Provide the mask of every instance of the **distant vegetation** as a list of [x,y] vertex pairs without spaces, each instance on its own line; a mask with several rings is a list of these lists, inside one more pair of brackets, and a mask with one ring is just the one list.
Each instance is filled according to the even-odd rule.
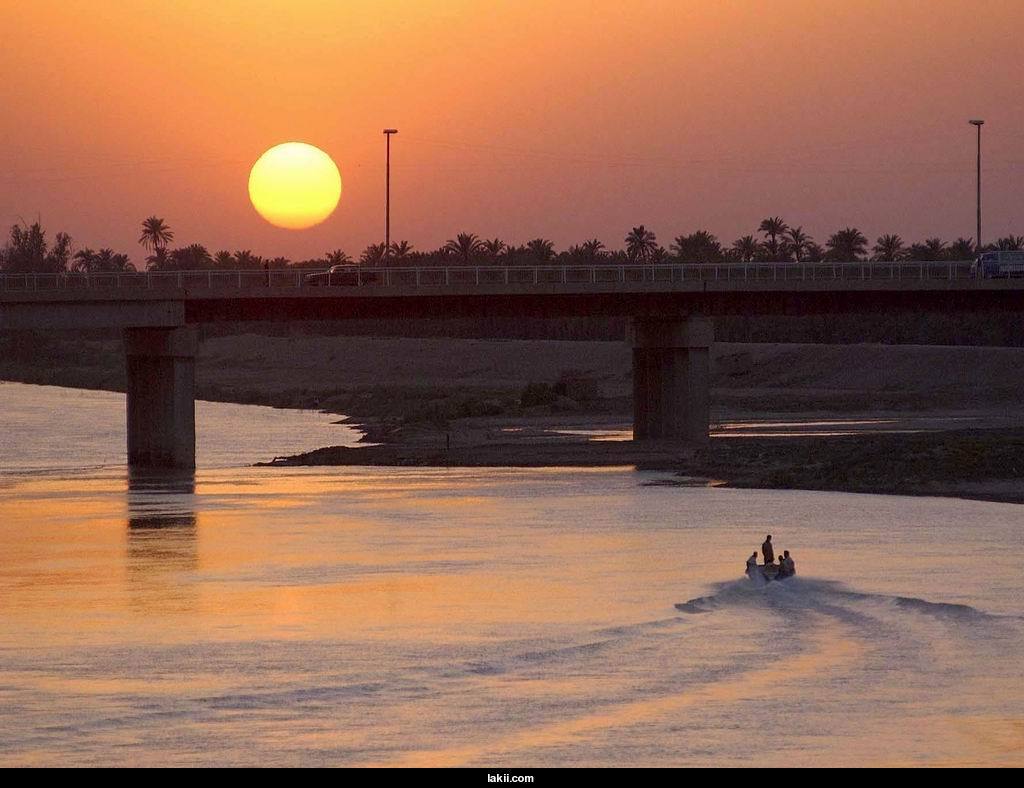
[[[349,263],[373,266],[493,265],[497,266],[747,262],[878,261],[933,261],[974,259],[978,251],[971,239],[959,238],[951,243],[937,237],[909,243],[896,234],[880,235],[872,246],[860,229],[848,227],[831,234],[822,247],[799,226],[791,226],[779,216],[763,219],[755,234],[745,235],[726,245],[705,229],[674,237],[667,248],[658,242],[656,234],[642,225],[632,228],[624,237],[622,249],[607,249],[599,239],[589,239],[559,251],[550,239],[536,238],[523,245],[510,245],[499,239],[483,239],[472,233],[460,233],[436,250],[418,251],[407,241],[399,241],[387,248],[382,244],[371,244],[356,258],[338,248],[318,258],[296,261],[281,257],[265,258],[249,250],[223,250],[212,252],[198,242],[173,248],[174,233],[162,218],[151,216],[143,222],[139,242],[147,254],[144,269],[159,271],[219,269],[246,270],[325,267]],[[127,254],[108,249],[74,249],[71,237],[58,232],[50,245],[39,222],[29,225],[14,225],[4,246],[0,250],[0,270],[10,273],[111,272],[137,270]],[[1024,249],[1024,236],[1009,235],[983,247],[982,251]]]

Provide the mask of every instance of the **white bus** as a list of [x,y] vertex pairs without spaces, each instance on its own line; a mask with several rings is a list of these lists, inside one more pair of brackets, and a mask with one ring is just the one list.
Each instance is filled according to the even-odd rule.
[[1013,251],[998,251],[984,252],[976,259],[971,268],[972,275],[984,278],[996,278],[1019,277],[1024,276],[1024,250],[1015,250]]

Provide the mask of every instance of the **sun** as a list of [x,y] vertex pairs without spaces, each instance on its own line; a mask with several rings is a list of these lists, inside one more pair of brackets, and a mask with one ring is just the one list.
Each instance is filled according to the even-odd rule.
[[288,142],[274,146],[261,155],[251,169],[248,185],[250,199],[257,212],[270,223],[278,227],[297,230],[312,227],[324,221],[333,213],[340,199],[342,184],[338,168],[329,155],[315,146],[299,142]]

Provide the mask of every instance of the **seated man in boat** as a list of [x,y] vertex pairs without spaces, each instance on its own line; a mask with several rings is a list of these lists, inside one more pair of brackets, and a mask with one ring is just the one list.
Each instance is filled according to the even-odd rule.
[[759,571],[759,568],[757,562],[757,553],[756,549],[747,560],[745,573],[749,578],[753,579]]
[[784,551],[783,555],[779,557],[777,572],[774,579],[782,579],[790,577],[795,571],[792,560],[789,556],[788,551]]

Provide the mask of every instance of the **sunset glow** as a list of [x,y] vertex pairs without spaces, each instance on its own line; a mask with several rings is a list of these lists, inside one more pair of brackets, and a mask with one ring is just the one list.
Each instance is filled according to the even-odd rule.
[[250,173],[248,187],[250,199],[257,212],[270,223],[278,227],[295,230],[309,228],[326,220],[334,211],[340,198],[342,186],[339,170],[333,161],[326,153],[312,145],[296,142],[279,144],[265,152],[254,165]]
[[441,779],[532,788],[556,769],[847,768],[1024,767],[1024,585],[1019,561],[1024,482],[1024,118],[1021,83],[1022,0],[0,0],[0,768],[450,768]]
[[[988,1],[983,14],[967,1],[822,3],[812,0],[614,3],[609,1],[541,3],[396,0],[385,14],[370,1],[262,3],[223,0],[212,14],[204,2],[0,2],[0,21],[7,35],[0,54],[2,125],[0,220],[6,226],[40,214],[51,233],[64,230],[83,245],[135,248],[135,222],[154,212],[175,229],[179,242],[306,260],[339,246],[353,256],[384,237],[384,127],[402,129],[392,146],[392,241],[408,240],[418,251],[435,248],[462,231],[519,244],[543,236],[562,248],[596,237],[612,249],[630,227],[643,222],[664,241],[703,228],[729,242],[752,231],[766,215],[780,215],[822,242],[839,227],[856,226],[873,242],[882,233],[951,240],[974,233],[974,131],[967,118],[985,118],[986,227],[993,238],[1019,231],[1022,106],[1014,62],[1024,10],[1019,0]],[[305,233],[283,233],[254,214],[242,183],[265,149],[286,139],[310,141],[334,156],[344,175],[344,209]]]

